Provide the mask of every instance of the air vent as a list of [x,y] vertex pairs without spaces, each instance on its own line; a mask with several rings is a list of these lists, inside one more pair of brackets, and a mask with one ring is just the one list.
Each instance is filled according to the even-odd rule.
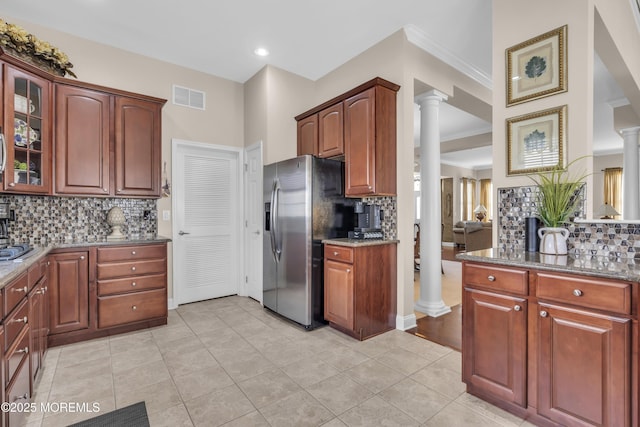
[[206,95],[205,92],[187,88],[176,85],[173,85],[173,102],[174,104],[196,109],[205,110],[205,99]]

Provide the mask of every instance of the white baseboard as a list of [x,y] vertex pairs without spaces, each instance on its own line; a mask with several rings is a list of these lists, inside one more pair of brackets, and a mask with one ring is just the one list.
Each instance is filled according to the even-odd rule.
[[175,304],[173,298],[169,298],[168,301],[168,309],[171,310],[179,308],[177,307],[179,306]]
[[456,245],[452,242],[441,242],[442,246],[450,247],[454,247]]
[[415,314],[409,314],[411,315],[403,316],[397,315],[396,320],[396,329],[400,330],[405,331],[412,328],[417,326]]

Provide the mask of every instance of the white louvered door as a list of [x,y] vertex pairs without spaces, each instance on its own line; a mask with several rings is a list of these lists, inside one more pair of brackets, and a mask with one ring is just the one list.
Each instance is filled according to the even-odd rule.
[[173,225],[174,285],[174,299],[180,304],[237,294],[240,286],[241,268],[240,244],[242,240],[241,227],[242,212],[241,207],[242,194],[240,174],[240,151],[207,144],[179,142],[174,147],[174,220]]

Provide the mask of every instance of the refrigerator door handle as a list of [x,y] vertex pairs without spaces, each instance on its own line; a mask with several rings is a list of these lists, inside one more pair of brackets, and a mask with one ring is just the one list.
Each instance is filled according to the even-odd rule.
[[270,204],[271,208],[271,212],[269,216],[269,229],[271,248],[272,255],[275,261],[277,262],[276,252],[275,248],[276,244],[275,239],[275,231],[274,233],[275,220],[274,219],[276,214],[275,201],[275,195],[276,181],[274,180],[272,187],[271,197]]
[[280,260],[282,250],[281,246],[282,244],[279,231],[279,223],[278,219],[279,211],[279,196],[281,188],[277,179],[274,183],[274,188],[273,193],[274,197],[274,201],[272,209],[273,226],[272,231],[274,237],[275,247],[275,254],[277,262],[281,261]]

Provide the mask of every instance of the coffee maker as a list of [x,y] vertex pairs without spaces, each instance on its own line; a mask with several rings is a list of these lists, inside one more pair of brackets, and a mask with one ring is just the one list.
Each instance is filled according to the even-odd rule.
[[9,243],[8,227],[10,216],[10,207],[8,203],[0,203],[0,248],[6,247]]
[[360,240],[365,239],[383,239],[383,235],[381,223],[383,218],[383,214],[380,206],[373,204],[368,204],[361,202],[356,202],[354,210],[357,218],[357,227],[348,233],[348,237],[352,239],[356,239]]

